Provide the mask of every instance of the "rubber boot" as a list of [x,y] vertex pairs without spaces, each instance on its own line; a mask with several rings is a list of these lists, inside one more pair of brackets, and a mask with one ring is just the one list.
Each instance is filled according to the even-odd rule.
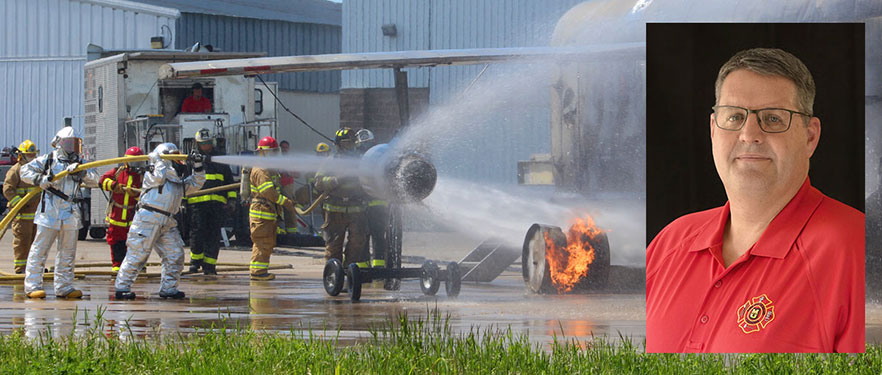
[[207,263],[205,263],[202,268],[203,268],[203,272],[205,276],[212,275],[217,275],[216,269],[216,265]]
[[185,293],[180,291],[177,291],[173,293],[159,292],[159,296],[163,299],[171,298],[172,299],[182,299],[185,297]]
[[190,273],[197,273],[204,264],[203,260],[199,259],[197,260],[191,260],[189,270]]
[[38,298],[42,299],[46,297],[46,295],[45,291],[41,290],[37,290],[35,291],[34,291],[27,293],[27,297],[30,298]]
[[255,281],[267,281],[275,279],[275,275],[271,273],[264,273],[262,274],[251,274],[250,276],[250,280]]
[[63,295],[57,296],[57,298],[70,299],[75,299],[82,298],[83,294],[81,290],[79,290],[74,289],[69,292],[68,293]]
[[134,292],[128,291],[116,291],[115,294],[115,299],[120,300],[134,300],[136,296]]

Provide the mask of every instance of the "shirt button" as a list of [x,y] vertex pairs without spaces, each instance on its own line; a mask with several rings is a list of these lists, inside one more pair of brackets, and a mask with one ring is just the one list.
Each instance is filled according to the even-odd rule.
[[720,288],[722,284],[722,283],[723,282],[718,280],[714,285],[715,288]]
[[707,323],[709,319],[707,315],[704,315],[700,318],[700,322],[703,324]]

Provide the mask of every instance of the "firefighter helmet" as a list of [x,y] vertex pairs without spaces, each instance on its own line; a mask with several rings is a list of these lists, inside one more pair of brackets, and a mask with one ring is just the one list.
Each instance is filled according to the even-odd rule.
[[[144,155],[143,151],[137,146],[134,146],[127,149],[124,156],[128,157]],[[136,169],[145,168],[147,164],[146,161],[142,161],[138,162],[132,162],[126,163],[127,166]]]
[[278,149],[279,147],[277,142],[274,138],[270,136],[265,136],[267,137],[264,137],[259,141],[257,149],[258,151],[263,150],[267,150]]
[[342,142],[346,141],[355,142],[355,132],[351,128],[345,127],[338,130],[335,137],[334,143],[339,146]]
[[128,148],[125,153],[126,156],[135,156],[144,155],[142,151],[139,147],[135,146]]
[[25,140],[19,145],[18,149],[20,153],[27,154],[35,154],[39,151],[38,150],[35,144],[30,140]]
[[356,140],[356,143],[360,145],[369,142],[373,141],[375,139],[374,135],[372,131],[368,129],[361,129],[356,132],[355,136]]
[[331,150],[330,149],[329,145],[323,142],[316,144],[315,152],[319,154],[323,154],[328,152]]
[[201,143],[212,142],[211,133],[209,129],[207,128],[201,128],[196,132],[195,139],[197,143]]

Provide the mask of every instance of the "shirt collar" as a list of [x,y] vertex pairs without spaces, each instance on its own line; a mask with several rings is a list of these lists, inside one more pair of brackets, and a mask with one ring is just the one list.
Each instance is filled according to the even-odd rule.
[[[800,189],[787,205],[774,218],[751,250],[751,255],[779,258],[784,258],[808,221],[822,200],[823,196],[819,191],[810,185],[810,181],[807,177]],[[730,212],[730,205],[728,201],[720,210],[718,216],[710,221],[702,228],[689,250],[691,252],[709,249],[714,246],[721,246],[723,234]]]

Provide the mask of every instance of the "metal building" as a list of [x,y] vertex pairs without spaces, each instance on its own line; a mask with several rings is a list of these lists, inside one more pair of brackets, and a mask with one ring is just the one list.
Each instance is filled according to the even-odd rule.
[[[343,2],[343,52],[363,52],[408,50],[548,46],[555,26],[562,15],[581,0],[534,1],[530,0],[431,1],[427,0],[348,0]],[[517,183],[517,161],[530,159],[532,154],[548,153],[550,149],[548,90],[540,88],[522,101],[508,104],[488,102],[493,113],[485,118],[469,119],[467,114],[446,114],[431,111],[443,111],[444,104],[472,85],[476,89],[468,93],[469,99],[482,100],[481,84],[503,80],[506,74],[523,73],[515,64],[482,66],[444,67],[407,69],[409,87],[428,91],[428,113],[414,113],[412,126],[421,126],[421,122],[441,123],[446,115],[452,121],[476,121],[468,129],[450,130],[451,138],[446,139],[435,156],[441,174],[474,181]],[[346,124],[351,117],[360,115],[359,108],[351,108],[351,93],[362,96],[361,89],[394,87],[392,71],[384,70],[344,71],[342,76],[341,99],[341,122]],[[412,99],[411,106],[421,106]]]
[[0,0],[0,28],[3,32],[0,42],[0,146],[17,145],[25,139],[32,139],[43,152],[48,149],[51,138],[62,124],[64,117],[73,117],[73,125],[82,131],[83,124],[83,67],[86,61],[86,46],[91,43],[110,49],[150,49],[151,37],[159,36],[171,37],[180,13],[174,9],[118,0]]
[[[174,49],[188,49],[198,42],[203,46],[210,45],[215,51],[232,52],[265,52],[269,56],[283,56],[339,53],[341,49],[341,32],[342,8],[341,4],[323,0],[269,0],[258,2],[243,0],[135,0],[141,3],[177,9],[182,13],[175,26]],[[299,116],[328,135],[332,134],[339,121],[339,103],[340,71],[326,71],[322,72],[294,73],[269,75],[262,77],[268,82],[278,82],[282,102]],[[279,139],[289,140],[293,150],[305,152],[311,150],[322,139],[309,131],[292,116],[279,107]],[[271,96],[261,100],[274,100]]]

